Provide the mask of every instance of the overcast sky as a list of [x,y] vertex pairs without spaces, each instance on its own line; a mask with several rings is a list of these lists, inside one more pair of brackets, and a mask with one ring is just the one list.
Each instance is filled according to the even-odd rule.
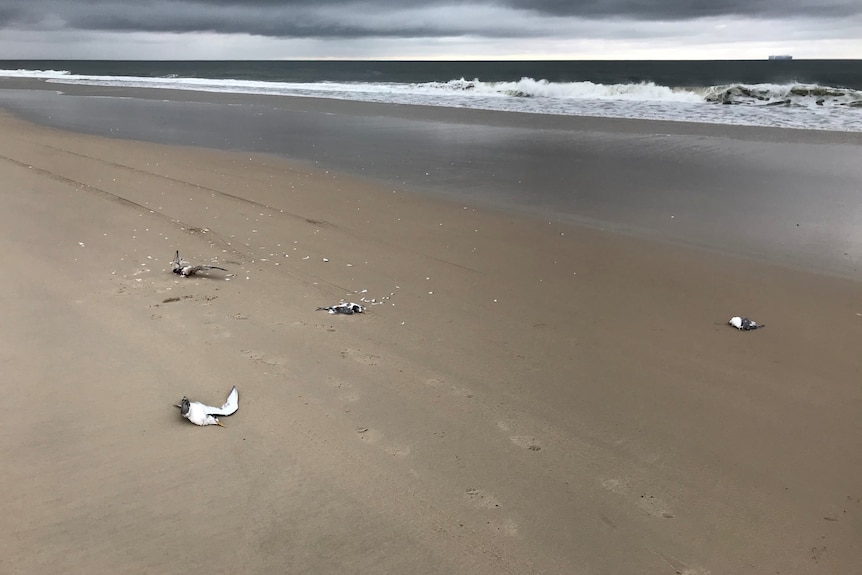
[[324,59],[329,58],[388,59],[761,59],[770,54],[791,54],[797,58],[862,58],[862,0],[305,0],[0,0],[0,59]]

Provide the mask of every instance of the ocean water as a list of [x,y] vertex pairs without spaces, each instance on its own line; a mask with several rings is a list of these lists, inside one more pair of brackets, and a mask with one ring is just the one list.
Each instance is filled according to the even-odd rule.
[[862,60],[764,60],[760,61],[557,61],[477,62],[303,61],[0,61],[0,77],[39,78],[58,85],[73,84],[293,96],[560,115],[650,119],[706,123],[862,132]]

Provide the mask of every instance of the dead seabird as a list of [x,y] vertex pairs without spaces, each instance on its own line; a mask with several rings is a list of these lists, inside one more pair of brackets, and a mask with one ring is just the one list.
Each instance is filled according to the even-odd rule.
[[200,265],[192,266],[191,263],[181,258],[177,249],[175,259],[171,262],[172,266],[172,272],[176,274],[181,275],[184,277],[189,277],[199,272],[214,269],[225,271],[229,271],[224,268],[210,265]]
[[333,306],[323,307],[316,308],[318,311],[323,310],[331,314],[340,314],[351,315],[355,313],[364,313],[364,306],[351,302],[343,302]]
[[738,316],[734,316],[729,320],[728,324],[740,330],[747,331],[753,330],[764,327],[764,324],[759,324],[750,319]]
[[181,415],[198,426],[215,425],[223,426],[215,416],[229,416],[236,412],[238,408],[238,393],[236,387],[233,387],[227,398],[226,402],[220,407],[215,407],[206,405],[199,402],[191,402],[187,397],[183,397],[180,403],[175,406],[181,409]]

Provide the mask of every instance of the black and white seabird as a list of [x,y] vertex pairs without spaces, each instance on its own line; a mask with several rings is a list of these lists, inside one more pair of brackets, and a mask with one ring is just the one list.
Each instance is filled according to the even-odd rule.
[[364,313],[364,306],[351,302],[343,302],[333,306],[323,307],[316,308],[318,311],[323,310],[331,314],[340,314],[351,315],[355,313]]
[[192,266],[190,262],[180,258],[179,252],[177,249],[175,259],[171,262],[172,266],[172,272],[176,274],[181,275],[184,277],[189,277],[196,274],[201,271],[215,269],[223,271],[229,271],[224,268],[210,265],[200,265]]
[[738,329],[738,330],[749,331],[757,329],[764,327],[765,324],[759,324],[747,318],[738,316],[734,316],[729,320],[728,324]]
[[179,404],[174,405],[181,409],[181,415],[198,426],[217,425],[224,427],[215,416],[229,416],[236,412],[238,408],[238,393],[235,385],[229,394],[225,403],[220,407],[215,407],[206,405],[199,402],[191,402],[188,398],[184,396]]

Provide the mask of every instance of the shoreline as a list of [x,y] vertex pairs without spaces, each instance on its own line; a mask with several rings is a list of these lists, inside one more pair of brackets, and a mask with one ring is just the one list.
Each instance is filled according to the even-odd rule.
[[789,133],[795,141],[826,144],[840,143],[862,145],[862,132],[853,132],[679,121],[588,116],[554,115],[434,106],[366,102],[333,98],[315,98],[311,97],[134,87],[115,87],[53,82],[42,79],[0,77],[0,90],[33,90],[58,92],[70,96],[93,96],[233,105],[262,105],[287,110],[329,113],[353,113],[359,115],[383,115],[412,120],[461,124],[478,121],[489,126],[525,127],[547,129],[563,129],[587,131],[607,131],[636,134],[650,132],[689,136],[712,136],[761,140],[774,143],[786,142]]
[[318,167],[374,180],[382,184],[482,206],[663,241],[855,279],[862,279],[862,239],[857,232],[862,222],[855,191],[862,180],[862,168],[854,159],[862,146],[861,134],[596,118],[558,117],[311,99],[68,86],[70,95],[58,96],[41,81],[11,82],[11,86],[43,86],[25,98],[5,100],[19,117],[74,131],[161,143],[269,153]]
[[[201,568],[231,572],[294,573],[661,573],[671,568],[684,573],[846,571],[859,563],[860,513],[856,479],[862,467],[858,342],[862,336],[858,281],[820,275],[440,199],[276,156],[106,138],[46,128],[1,114],[0,167],[8,192],[0,195],[0,246],[7,258],[9,307],[0,336],[10,414],[0,450],[10,470],[0,484],[17,495],[0,505],[13,534],[0,544],[0,563],[22,573],[42,570],[183,573],[188,567],[178,556],[197,556]],[[218,404],[235,383],[241,409],[220,428],[196,428],[180,418],[172,405],[182,396]],[[230,273],[183,280],[168,271],[175,248],[191,261],[220,264]],[[342,299],[376,299],[363,316],[331,316],[315,309]],[[768,325],[754,333],[737,332],[724,323],[738,313]]]

